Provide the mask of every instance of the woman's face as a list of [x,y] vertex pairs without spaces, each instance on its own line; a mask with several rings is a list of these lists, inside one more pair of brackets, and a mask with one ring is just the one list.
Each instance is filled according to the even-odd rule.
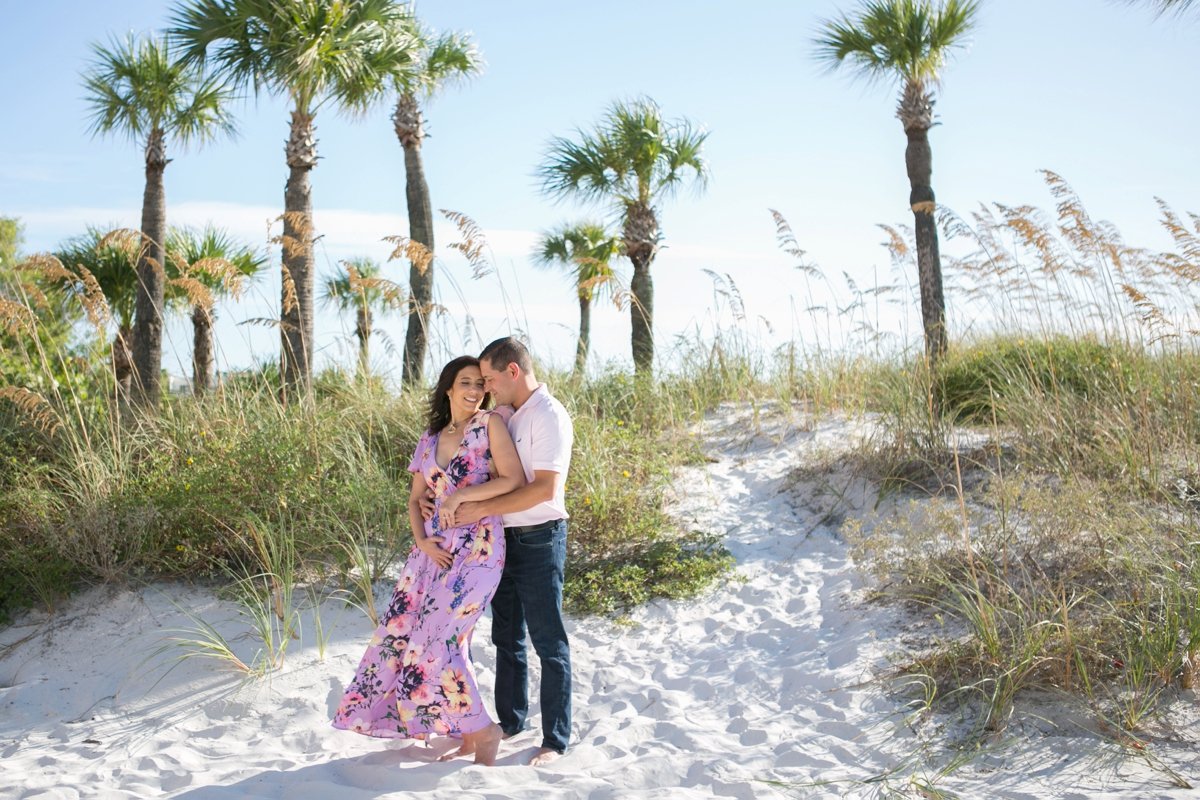
[[474,413],[479,409],[485,398],[484,382],[480,369],[475,366],[464,366],[457,374],[451,387],[447,393],[450,403],[453,418],[461,419]]

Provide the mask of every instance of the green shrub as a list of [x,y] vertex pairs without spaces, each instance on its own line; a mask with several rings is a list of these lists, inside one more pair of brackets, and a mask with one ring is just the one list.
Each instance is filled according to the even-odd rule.
[[994,421],[1007,422],[1011,405],[1027,400],[1031,394],[1056,397],[1066,394],[1086,398],[1129,385],[1131,377],[1124,348],[1103,344],[1092,339],[1071,339],[1064,337],[1037,339],[1004,337],[988,340],[960,349],[954,349],[940,366],[934,386],[943,413],[958,421],[988,424]]

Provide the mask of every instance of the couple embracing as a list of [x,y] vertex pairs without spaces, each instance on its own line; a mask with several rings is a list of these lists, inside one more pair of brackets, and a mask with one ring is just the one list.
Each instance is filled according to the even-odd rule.
[[[465,355],[446,364],[431,395],[429,420],[408,469],[414,474],[408,507],[415,542],[389,604],[334,717],[333,726],[377,737],[425,739],[436,734],[462,739],[460,748],[442,759],[474,754],[476,763],[494,764],[500,741],[523,730],[528,714],[526,627],[541,665],[542,744],[530,764],[546,764],[565,751],[570,733],[571,679],[569,647],[561,610],[566,548],[565,486],[574,429],[564,408],[535,377],[528,348],[511,336],[491,342],[477,359]],[[492,641],[497,650],[495,704],[499,725],[489,717],[477,687],[469,650],[473,628],[490,600],[492,611]],[[484,409],[489,394],[497,403],[496,411]]]

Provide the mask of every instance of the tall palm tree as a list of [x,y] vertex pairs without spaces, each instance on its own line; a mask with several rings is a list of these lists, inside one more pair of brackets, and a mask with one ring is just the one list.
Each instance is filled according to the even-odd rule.
[[[116,400],[119,408],[126,409],[131,401],[134,365],[131,347],[136,306],[141,287],[138,271],[142,246],[138,232],[117,229],[108,232],[89,226],[85,234],[68,239],[53,254],[68,271],[80,278],[70,289],[80,296],[88,310],[91,322],[102,332],[110,314],[117,324],[117,332],[112,342],[111,357],[116,386]],[[93,289],[100,291],[106,308],[99,308],[99,299],[93,295]]]
[[141,223],[142,243],[138,260],[138,286],[133,337],[133,368],[132,397],[134,405],[146,410],[157,409],[160,397],[164,291],[164,240],[167,231],[164,180],[168,140],[184,145],[209,141],[219,133],[233,133],[233,121],[227,109],[232,94],[216,77],[206,77],[198,66],[176,59],[165,39],[150,37],[138,40],[131,36],[122,41],[114,40],[109,46],[93,45],[94,59],[84,77],[93,134],[121,133],[144,146],[145,182]]
[[416,45],[409,55],[397,62],[393,81],[398,97],[392,118],[395,133],[404,151],[409,238],[422,246],[424,253],[419,257],[410,259],[409,298],[409,318],[405,338],[402,379],[406,385],[421,383],[428,338],[427,325],[432,303],[434,273],[431,255],[434,249],[432,204],[421,155],[426,134],[422,107],[443,87],[479,74],[483,65],[482,58],[469,35],[453,32],[437,35],[422,27],[415,18],[410,18],[409,27],[416,39]]
[[405,300],[398,286],[381,278],[381,268],[378,263],[368,258],[343,260],[341,269],[332,277],[326,280],[322,296],[323,304],[336,307],[341,311],[354,311],[356,315],[355,333],[359,344],[359,377],[366,377],[369,372],[369,340],[372,333],[375,313],[385,314],[403,306]]
[[287,96],[292,106],[290,134],[285,150],[289,174],[285,190],[282,244],[281,352],[284,400],[290,394],[306,394],[311,386],[313,335],[313,294],[315,281],[310,173],[317,161],[314,117],[327,103],[351,113],[364,112],[387,87],[394,67],[411,49],[413,40],[406,31],[407,9],[396,0],[186,0],[175,12],[169,34],[182,44],[187,58],[213,63],[219,73],[236,85]]
[[934,123],[934,91],[950,51],[964,44],[964,38],[974,27],[978,16],[979,0],[944,0],[935,6],[933,0],[870,0],[862,3],[856,15],[825,22],[816,41],[819,57],[833,69],[848,63],[869,80],[897,80],[901,86],[901,97],[896,113],[907,136],[906,164],[910,185],[910,206],[915,218],[917,255],[926,358],[935,365],[947,349],[944,295],[935,214],[935,197],[931,184],[932,163],[928,132]]
[[603,226],[594,222],[583,222],[572,225],[564,225],[552,231],[541,234],[534,253],[535,263],[542,266],[557,265],[563,267],[572,277],[578,299],[580,312],[580,326],[575,361],[575,372],[580,375],[585,368],[590,344],[590,316],[591,306],[601,293],[611,289],[615,274],[611,265],[612,260],[620,251],[620,241]]
[[167,238],[166,251],[169,284],[167,304],[187,309],[193,325],[193,394],[198,397],[212,390],[214,374],[214,356],[213,327],[216,315],[214,305],[217,298],[240,296],[246,280],[253,280],[266,264],[266,257],[255,249],[238,242],[227,232],[210,224],[200,231],[184,227],[172,228]]
[[687,119],[665,121],[657,104],[647,97],[613,104],[594,132],[578,131],[578,139],[554,138],[540,173],[544,193],[559,199],[577,197],[585,201],[608,203],[620,217],[622,225],[622,247],[634,267],[631,282],[631,344],[636,373],[648,377],[653,370],[653,286],[650,270],[662,238],[656,204],[673,195],[688,177],[698,189],[706,186],[709,170],[700,152],[708,134],[694,127]]

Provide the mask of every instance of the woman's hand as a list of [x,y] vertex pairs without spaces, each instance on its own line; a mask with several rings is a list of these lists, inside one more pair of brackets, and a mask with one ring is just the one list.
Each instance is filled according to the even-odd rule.
[[462,501],[456,492],[448,496],[443,500],[438,512],[439,527],[443,530],[456,527],[455,513]]
[[423,492],[418,495],[417,500],[418,501],[421,515],[424,520],[429,520],[434,516],[435,510],[435,495],[432,489],[426,488]]
[[439,546],[444,538],[437,536],[427,536],[418,539],[416,543],[418,548],[437,564],[440,569],[445,569],[449,567],[453,560],[453,555]]

